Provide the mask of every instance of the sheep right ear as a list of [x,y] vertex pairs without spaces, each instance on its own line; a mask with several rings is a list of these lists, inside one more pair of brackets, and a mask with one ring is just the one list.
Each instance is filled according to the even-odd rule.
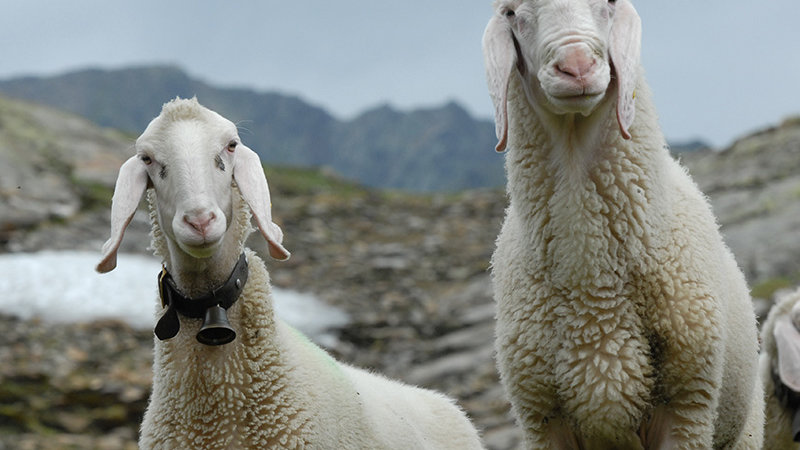
[[782,382],[788,387],[796,392],[800,392],[800,334],[788,316],[782,316],[777,319],[773,333],[777,345],[778,355],[778,373]]
[[638,72],[641,44],[641,20],[633,5],[627,0],[617,0],[614,18],[611,28],[609,40],[609,53],[617,79],[618,96],[617,101],[617,119],[620,131],[624,139],[631,139],[629,129],[635,118],[635,90],[638,80]]
[[130,222],[147,187],[148,177],[145,165],[138,156],[132,156],[120,168],[112,199],[111,218],[111,232],[110,237],[104,244],[102,248],[102,258],[96,267],[97,272],[106,273],[116,268],[117,253],[125,231]]
[[278,260],[287,260],[291,253],[282,246],[283,233],[279,226],[272,222],[270,195],[267,182],[260,159],[256,153],[242,144],[236,147],[235,153],[236,157],[233,171],[233,176],[242,195],[252,212],[259,230],[268,243],[270,256]]
[[511,28],[507,21],[496,13],[489,22],[484,32],[482,45],[489,93],[494,105],[496,132],[498,140],[495,151],[500,152],[505,151],[508,135],[507,95],[510,79],[514,69],[518,65],[517,52]]

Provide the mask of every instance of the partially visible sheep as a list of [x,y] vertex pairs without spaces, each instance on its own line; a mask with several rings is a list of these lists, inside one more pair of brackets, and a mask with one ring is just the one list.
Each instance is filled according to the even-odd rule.
[[507,147],[506,166],[510,202],[492,261],[497,310],[496,345],[498,370],[529,448],[609,449],[674,448],[760,448],[763,430],[762,389],[757,379],[757,326],[746,282],[719,233],[708,202],[684,170],[669,155],[640,66],[640,20],[629,0],[497,0],[483,40],[489,90],[494,103],[499,151]]
[[[234,124],[192,100],[175,99],[167,104],[136,141],[136,154],[121,167],[112,202],[111,237],[105,245],[98,271],[107,273],[116,266],[116,253],[126,227],[147,187],[153,223],[153,248],[166,267],[159,284],[163,298],[170,306],[162,309],[155,344],[153,392],[142,423],[140,447],[164,449],[213,448],[423,449],[477,449],[482,447],[476,430],[454,402],[438,393],[408,386],[341,364],[275,316],[266,266],[253,252],[242,248],[245,238],[250,232],[250,209],[274,259],[288,259],[289,253],[282,245],[282,231],[272,222],[270,196],[258,155],[241,143]],[[238,336],[229,345],[205,346],[195,339],[202,321],[182,314],[208,299],[227,305],[227,315]]]
[[759,362],[760,372],[766,398],[765,414],[764,449],[775,450],[800,450],[800,330],[800,288],[791,293],[780,297],[770,311],[761,331],[762,348]]

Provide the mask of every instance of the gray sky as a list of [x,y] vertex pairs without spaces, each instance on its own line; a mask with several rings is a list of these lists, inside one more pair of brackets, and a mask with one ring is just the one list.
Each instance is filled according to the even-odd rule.
[[[413,0],[373,2],[350,0],[185,1],[143,0],[125,2],[102,0],[47,1],[43,0],[0,1],[0,79],[21,75],[47,75],[91,66],[109,68],[158,63],[177,64],[193,76],[218,85],[248,87],[292,93],[345,119],[384,102],[403,109],[439,105],[448,100],[456,100],[477,116],[489,118],[492,110],[486,89],[480,44],[483,30],[492,12],[490,0]],[[757,3],[740,0],[633,0],[643,20],[643,61],[666,136],[674,141],[702,138],[719,147],[742,135],[800,112],[800,0],[765,0]]]

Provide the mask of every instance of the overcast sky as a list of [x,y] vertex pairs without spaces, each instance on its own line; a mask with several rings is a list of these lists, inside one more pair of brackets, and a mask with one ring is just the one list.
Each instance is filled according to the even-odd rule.
[[[454,99],[478,117],[490,118],[492,111],[485,84],[480,42],[484,27],[492,13],[490,0],[419,0],[385,1],[327,0],[284,1],[139,0],[135,1],[83,0],[56,2],[49,0],[0,1],[0,79],[23,75],[48,75],[88,67],[114,68],[157,63],[177,64],[193,76],[218,85],[247,87],[296,94],[344,119],[379,104],[388,103],[402,109],[439,105]],[[800,0],[766,0],[759,2],[739,0],[634,0],[643,22],[643,61],[667,138],[674,141],[702,138],[716,146],[725,146],[736,138],[800,112]]]

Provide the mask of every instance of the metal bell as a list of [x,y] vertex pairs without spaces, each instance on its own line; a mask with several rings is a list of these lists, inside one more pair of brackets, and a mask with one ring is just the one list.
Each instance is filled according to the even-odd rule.
[[218,305],[214,305],[206,309],[202,326],[195,338],[201,343],[210,346],[224,345],[234,340],[236,336],[235,330],[230,326],[225,309]]

